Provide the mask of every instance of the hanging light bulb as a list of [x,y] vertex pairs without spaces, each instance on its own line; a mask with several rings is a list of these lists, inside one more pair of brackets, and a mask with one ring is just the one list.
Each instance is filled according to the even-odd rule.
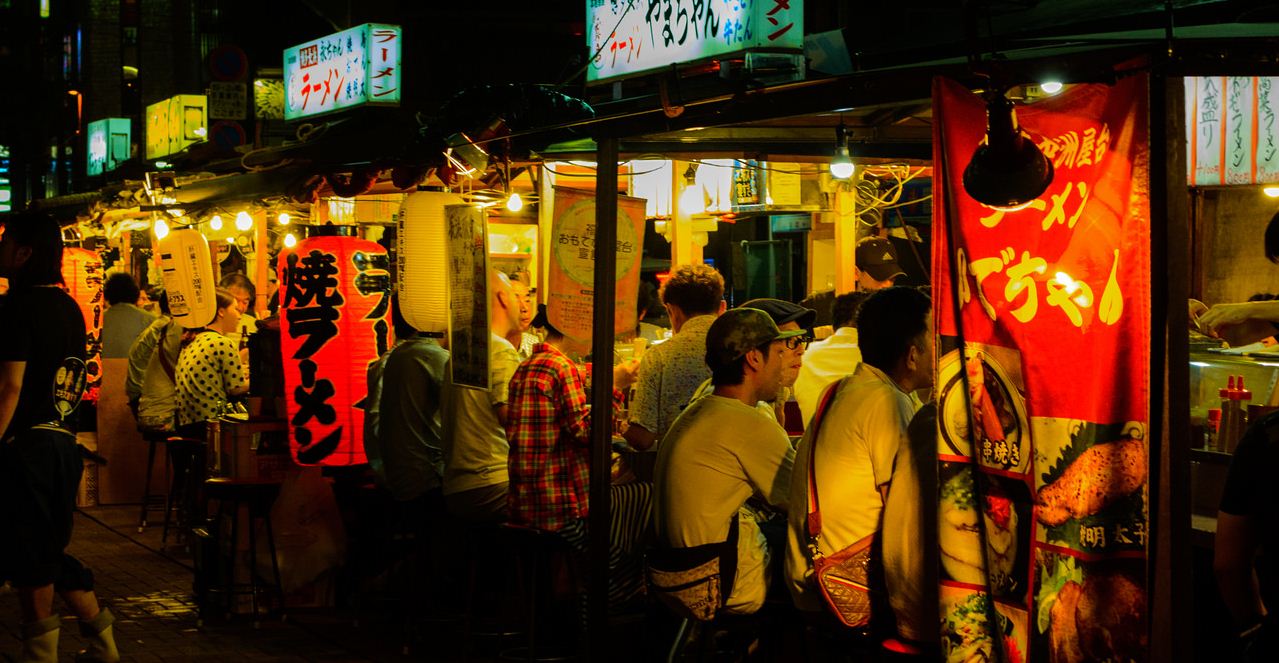
[[845,126],[842,122],[836,129],[837,145],[834,156],[829,164],[829,171],[834,178],[842,180],[850,178],[854,174],[855,166],[851,158],[848,142],[848,136]]
[[705,213],[705,200],[701,185],[696,180],[698,165],[691,162],[684,175],[686,181],[686,185],[679,199],[679,214],[691,216]]
[[156,218],[153,227],[157,239],[163,239],[169,234],[170,230],[168,223],[162,218]]
[[248,231],[252,229],[253,225],[253,220],[251,215],[246,211],[242,211],[236,214],[235,225],[238,231]]
[[1060,92],[1063,88],[1063,83],[1056,81],[1048,81],[1040,83],[1040,88],[1045,94],[1052,95]]
[[989,91],[987,101],[987,137],[977,148],[963,174],[963,188],[973,199],[995,209],[1010,211],[1023,207],[1044,193],[1053,179],[1054,171],[1053,165],[1025,132],[1020,129],[1016,120],[1013,103],[997,88]]
[[521,196],[517,192],[512,192],[509,196],[506,202],[506,208],[512,212],[518,212],[522,210],[524,204]]
[[291,221],[291,218],[288,212],[281,212],[277,217],[277,224],[284,226],[289,225]]
[[290,232],[291,233],[286,233],[283,239],[283,245],[287,248],[292,248],[296,246],[297,240],[294,234]]
[[221,216],[215,213],[209,220],[209,225],[212,230],[216,231],[220,231],[223,226],[223,222]]

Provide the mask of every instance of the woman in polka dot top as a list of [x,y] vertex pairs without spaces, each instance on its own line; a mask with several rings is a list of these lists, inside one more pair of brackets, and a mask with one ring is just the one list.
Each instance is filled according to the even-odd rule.
[[218,308],[215,319],[202,329],[188,329],[188,337],[178,359],[175,374],[175,407],[179,434],[183,437],[205,439],[205,422],[220,415],[229,399],[247,393],[248,385],[244,377],[238,349],[228,336],[238,330],[240,316],[234,297],[224,289],[217,289],[216,296]]

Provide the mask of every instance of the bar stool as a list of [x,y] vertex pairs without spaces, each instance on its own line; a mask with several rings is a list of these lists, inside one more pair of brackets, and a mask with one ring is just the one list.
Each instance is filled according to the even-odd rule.
[[185,536],[190,525],[198,486],[205,474],[206,442],[200,439],[171,436],[164,439],[172,471],[172,481],[166,501],[161,543],[167,543],[167,537],[171,524],[171,519],[175,511],[177,518],[174,527]]
[[[223,543],[221,539],[223,520],[229,515],[231,519],[229,543],[231,562],[226,572],[222,577],[223,585],[220,591],[225,595],[228,615],[233,609],[235,595],[248,594],[250,598],[255,628],[259,626],[258,594],[261,590],[257,572],[257,556],[255,519],[265,522],[268,546],[274,578],[273,590],[278,597],[281,619],[285,619],[284,606],[285,598],[282,586],[270,513],[270,509],[279,493],[282,484],[278,481],[251,479],[238,479],[218,477],[208,479],[204,482],[205,498],[218,501],[218,507],[213,526],[220,551]],[[249,556],[248,583],[235,583],[236,562],[238,557],[239,514],[241,506],[246,506],[248,511],[248,534]]]
[[462,532],[467,566],[467,588],[463,615],[464,645],[463,660],[470,660],[475,639],[482,638],[496,640],[496,651],[501,651],[505,641],[525,634],[516,625],[507,620],[505,614],[490,615],[484,626],[477,628],[477,598],[480,593],[480,569],[483,564],[492,569],[500,569],[499,574],[486,576],[488,589],[494,591],[495,596],[491,598],[486,607],[499,611],[524,595],[524,578],[522,566],[512,563],[511,551],[504,547],[499,523],[455,523],[454,526]]
[[[499,654],[499,659],[545,662],[552,662],[576,660],[576,643],[566,651],[564,646],[539,644],[538,613],[555,614],[541,603],[551,597],[549,591],[545,597],[539,597],[539,576],[546,575],[549,585],[553,576],[552,562],[558,558],[568,558],[572,585],[577,586],[576,570],[572,561],[573,552],[566,540],[554,532],[508,524],[499,526],[499,538],[507,549],[514,551],[523,581],[527,609],[525,620],[526,642],[525,646],[504,651]],[[581,606],[576,600],[572,608],[580,618]]]
[[[151,491],[151,484],[157,445],[165,443],[171,433],[158,431],[144,431],[141,436],[148,442],[147,464],[145,474],[144,490],[141,503],[141,509],[138,528],[138,532],[142,533],[148,525],[148,514],[150,510],[168,507],[168,494],[152,496]],[[170,473],[171,465],[166,451],[166,475]]]

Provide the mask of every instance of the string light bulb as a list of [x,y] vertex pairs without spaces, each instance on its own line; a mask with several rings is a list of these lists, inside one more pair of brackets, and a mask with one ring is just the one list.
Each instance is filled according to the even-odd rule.
[[284,247],[288,248],[292,248],[296,246],[297,240],[294,234],[290,232],[291,233],[286,233],[283,239],[283,243]]
[[282,226],[286,226],[290,224],[291,218],[288,212],[280,212],[277,218],[277,223]]
[[220,231],[223,226],[223,222],[221,216],[218,214],[214,214],[209,221],[209,225],[212,230],[216,231]]
[[512,212],[518,212],[522,210],[524,205],[522,198],[518,193],[512,192],[509,196],[506,202],[506,208]]
[[848,144],[848,135],[845,125],[841,122],[836,129],[837,144],[834,156],[829,164],[829,170],[833,178],[842,180],[849,179],[855,173],[855,166],[852,160]]
[[238,231],[248,231],[252,229],[253,225],[253,220],[251,215],[246,211],[242,211],[236,214],[235,225]]
[[170,230],[168,223],[162,218],[157,218],[153,224],[153,228],[157,239],[164,239],[169,234]]

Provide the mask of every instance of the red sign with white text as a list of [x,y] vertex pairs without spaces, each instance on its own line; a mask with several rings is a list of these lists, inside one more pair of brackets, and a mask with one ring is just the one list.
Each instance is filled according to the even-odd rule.
[[[949,660],[965,660],[974,652],[1004,646],[1009,661],[1144,660],[1147,643],[1145,579],[1149,325],[1150,308],[1147,89],[1145,76],[1131,76],[1113,85],[1079,85],[1056,97],[1016,109],[1019,122],[1054,165],[1055,178],[1043,196],[1017,211],[1000,211],[982,205],[965,193],[961,176],[986,130],[985,101],[951,80],[934,82],[934,292],[939,341],[937,386],[943,646]],[[1103,603],[1118,610],[1093,611]]]

